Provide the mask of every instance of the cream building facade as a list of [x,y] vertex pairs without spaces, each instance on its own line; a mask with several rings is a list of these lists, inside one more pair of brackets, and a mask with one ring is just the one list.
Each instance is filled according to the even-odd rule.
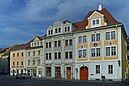
[[75,66],[76,72],[75,70],[76,79],[85,80],[101,80],[105,79],[110,80],[119,80],[126,79],[129,75],[129,70],[128,72],[129,66],[128,68],[127,50],[127,46],[126,33],[123,24],[119,22],[104,8],[100,5],[98,10],[90,11],[87,15],[85,19],[80,23],[81,22],[74,23],[74,25],[76,28],[76,30],[74,30],[75,46],[75,55],[76,61]]
[[21,45],[16,45],[11,49],[10,50],[10,75],[16,75],[20,73],[27,73],[26,68],[26,49],[27,45],[25,44],[19,44]]
[[32,40],[28,43],[29,45],[28,49],[27,47],[26,50],[27,55],[26,62],[27,73],[33,77],[43,77],[43,70],[44,72],[43,67],[43,55],[44,57],[43,52],[43,45],[42,40],[43,42],[43,37],[41,37],[37,36],[32,39],[34,40]]

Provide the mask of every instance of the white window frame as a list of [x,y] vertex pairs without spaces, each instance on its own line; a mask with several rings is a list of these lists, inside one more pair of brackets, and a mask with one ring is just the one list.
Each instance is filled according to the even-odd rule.
[[[105,40],[109,40],[113,40],[116,39],[116,31],[114,30],[110,31],[106,31],[105,33]],[[112,32],[115,32],[114,36],[112,36]],[[109,33],[109,35],[108,39],[107,38],[107,34],[106,33]]]
[[[92,33],[91,36],[91,42],[97,42],[101,40],[101,33],[99,32],[95,33]],[[99,34],[98,38],[99,36],[99,39],[97,39],[97,38],[97,34]],[[93,35],[94,35],[94,36],[93,37]]]
[[[94,57],[92,58],[97,57],[101,57],[101,47],[97,47],[93,47],[90,49],[91,53],[91,57]],[[99,48],[100,50],[100,56],[97,56],[97,49]],[[92,49],[96,49],[94,50],[95,56],[92,56]]]
[[[78,57],[81,58],[86,58],[87,56],[87,48],[81,48],[83,49],[78,49]],[[79,51],[81,51],[81,57],[79,57]],[[86,50],[85,55],[84,57],[84,50]]]
[[[109,45],[111,46],[106,46],[105,49],[105,56],[109,57],[107,56],[116,56],[117,54],[117,46],[115,45]],[[110,55],[106,56],[108,55],[106,55],[106,47],[109,47],[110,49]],[[116,55],[112,55],[112,49],[110,48],[115,47],[116,49]]]
[[[97,19],[92,19],[91,22],[91,26],[93,27],[97,27],[101,25],[101,18],[95,18]],[[99,20],[99,24],[97,24],[97,20]],[[95,24],[92,23],[95,21]]]

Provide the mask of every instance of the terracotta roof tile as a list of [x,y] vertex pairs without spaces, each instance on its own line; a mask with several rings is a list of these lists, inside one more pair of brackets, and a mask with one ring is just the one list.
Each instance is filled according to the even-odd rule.
[[96,11],[104,15],[105,20],[107,23],[107,25],[112,25],[120,23],[120,22],[117,21],[104,7],[101,11],[95,10],[89,12],[85,18],[81,21],[73,23],[73,26],[77,29],[72,30],[74,31],[78,31],[79,29],[79,31],[85,29],[85,28],[88,24],[88,17],[89,17]]

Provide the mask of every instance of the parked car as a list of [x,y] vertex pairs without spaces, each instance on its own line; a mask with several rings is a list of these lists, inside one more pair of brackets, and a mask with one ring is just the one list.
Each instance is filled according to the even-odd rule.
[[31,77],[31,76],[25,73],[21,73],[16,75],[16,79],[30,79]]

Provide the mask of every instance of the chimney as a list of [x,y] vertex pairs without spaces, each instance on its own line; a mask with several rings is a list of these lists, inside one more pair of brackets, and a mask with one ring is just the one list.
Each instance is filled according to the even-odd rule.
[[103,8],[104,7],[100,4],[98,8],[98,11],[101,11]]

